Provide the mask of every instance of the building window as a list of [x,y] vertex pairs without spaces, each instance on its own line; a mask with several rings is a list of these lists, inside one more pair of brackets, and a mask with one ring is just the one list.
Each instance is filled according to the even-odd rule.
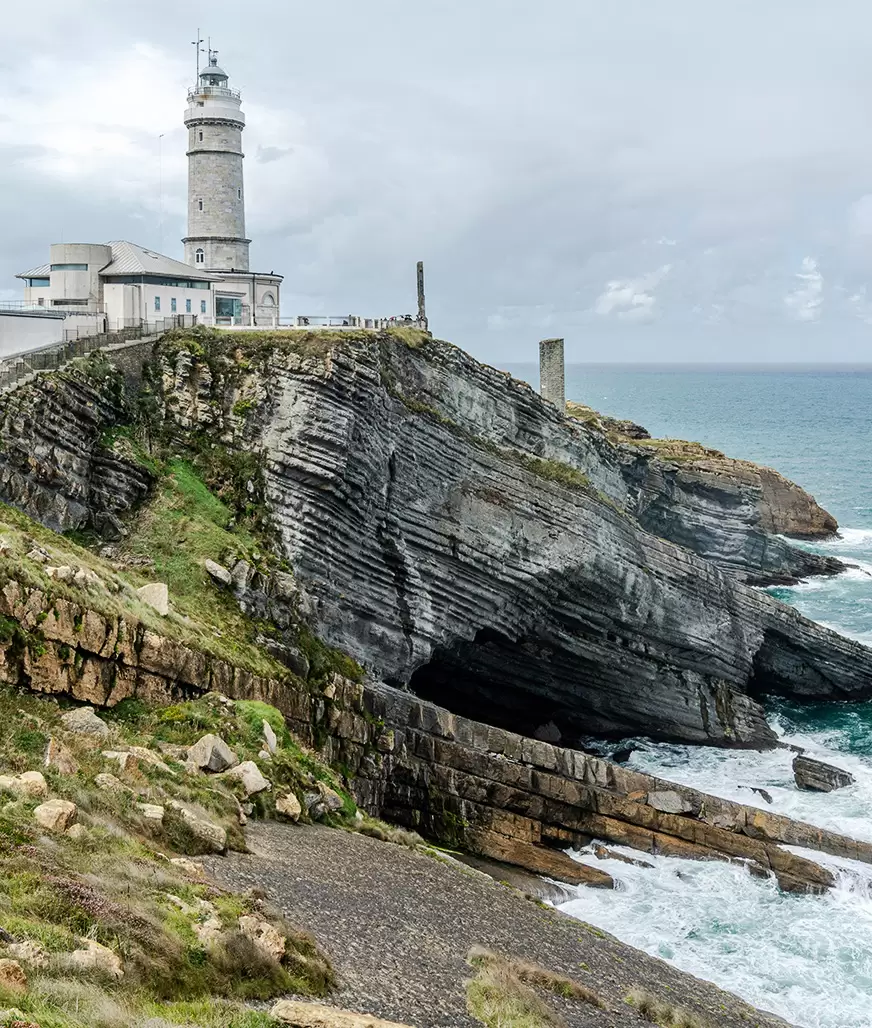
[[203,137],[203,132],[201,129],[199,132],[199,141],[203,141],[204,135]]
[[195,252],[195,264],[203,264],[205,259],[204,248],[198,248]]
[[175,297],[172,297],[170,303],[171,301],[171,313],[177,313],[177,301]]
[[238,188],[237,192],[238,196],[238,200],[242,198],[242,192],[241,188]]
[[154,311],[159,312],[161,308],[161,300],[160,296],[154,296]]
[[57,271],[87,271],[89,266],[85,263],[64,263],[60,264],[52,264],[50,267],[52,272]]
[[31,287],[50,287],[50,279],[41,277],[39,278],[31,278],[26,280],[28,285]]
[[190,299],[186,299],[185,303],[186,305],[186,313],[188,314],[192,313],[192,302]]
[[38,305],[38,306],[42,307],[45,306],[44,299],[43,297],[39,297],[37,301]]
[[207,304],[205,300],[201,300],[200,307],[201,314],[206,314],[207,312]]
[[201,197],[198,201],[198,207],[199,211],[203,211],[204,209],[204,203],[202,198]]
[[271,292],[266,292],[263,296],[261,302],[263,306],[275,306],[275,298]]

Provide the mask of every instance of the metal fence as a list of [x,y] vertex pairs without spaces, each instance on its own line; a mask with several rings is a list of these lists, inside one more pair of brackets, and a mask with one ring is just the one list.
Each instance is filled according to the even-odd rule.
[[190,327],[196,320],[190,316],[178,315],[154,321],[138,321],[115,331],[96,333],[68,338],[61,342],[6,357],[0,363],[0,390],[4,390],[16,384],[24,378],[36,372],[57,370],[75,358],[85,356],[97,350],[131,341],[158,335],[177,327]]

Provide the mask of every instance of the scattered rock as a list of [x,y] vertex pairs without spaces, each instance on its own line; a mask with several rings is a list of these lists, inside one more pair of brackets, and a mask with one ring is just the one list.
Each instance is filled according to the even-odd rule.
[[558,726],[552,721],[540,725],[533,731],[533,737],[538,740],[550,743],[558,746],[562,738],[562,734]]
[[647,804],[660,812],[679,815],[693,813],[693,805],[679,793],[673,790],[661,790],[647,793]]
[[[133,745],[129,749],[130,754],[139,762],[162,771],[167,774],[172,776],[176,776],[176,772],[163,761],[160,756],[146,747]],[[185,753],[188,751],[183,747],[175,747],[176,750]]]
[[122,978],[124,974],[122,961],[114,951],[91,939],[78,939],[79,948],[64,956],[63,963],[72,971],[96,971],[116,980]]
[[102,755],[105,759],[117,763],[120,773],[128,773],[137,770],[137,760],[133,753],[126,751],[103,750]]
[[5,775],[0,776],[0,790],[7,791],[21,797],[30,798],[47,798],[49,793],[48,786],[45,779],[41,773],[29,771],[14,777]]
[[793,771],[797,787],[804,790],[828,792],[851,785],[856,780],[850,773],[842,769],[808,757],[797,755],[793,761]]
[[165,809],[162,805],[147,803],[137,803],[137,807],[145,820],[159,824],[163,824]]
[[273,728],[267,720],[263,718],[262,726],[264,742],[269,753],[273,754],[277,751],[278,743],[277,737]]
[[246,761],[225,772],[223,777],[240,781],[247,797],[271,789],[271,783],[263,775],[254,761]]
[[58,798],[47,801],[34,809],[33,814],[34,818],[40,826],[48,831],[59,833],[65,832],[77,819],[78,809],[75,803]]
[[203,847],[203,852],[211,852],[222,853],[226,851],[227,845],[226,831],[223,827],[212,822],[190,810],[177,801],[171,799],[166,806],[178,813],[196,839]]
[[11,944],[6,947],[5,952],[9,957],[35,969],[45,968],[49,963],[48,954],[38,942],[29,940]]
[[47,744],[44,759],[44,767],[53,768],[62,774],[76,774],[79,769],[78,763],[71,750],[56,738],[51,737]]
[[24,994],[27,990],[27,978],[24,971],[16,959],[0,959],[0,987],[11,993]]
[[61,723],[66,731],[75,734],[104,738],[109,737],[109,727],[96,713],[92,707],[81,707],[69,711],[61,717]]
[[334,812],[340,809],[344,806],[344,799],[335,791],[322,782],[318,782],[317,785],[321,799],[328,811]]
[[610,759],[614,762],[619,763],[626,763],[630,758],[636,747],[632,745],[625,745],[627,746],[622,746],[613,751]]
[[756,787],[752,787],[752,791],[757,794],[761,796],[768,804],[772,804],[773,800],[771,794],[766,790],[762,788]]
[[238,764],[238,757],[220,737],[214,734],[207,734],[200,738],[188,751],[187,759],[198,767],[211,772],[221,772]]
[[308,657],[297,647],[270,637],[258,635],[256,639],[257,644],[261,646],[274,657],[302,679],[307,679],[310,671],[310,663]]
[[383,1020],[367,1014],[361,1014],[324,1005],[288,1000],[282,1000],[274,1005],[270,1013],[273,1018],[294,1028],[409,1028],[408,1025]]
[[635,866],[650,869],[654,867],[654,865],[643,860],[629,857],[600,844],[595,844],[593,850],[598,859],[612,859]]
[[87,829],[81,823],[74,823],[64,832],[65,836],[77,842],[85,839],[88,835]]
[[81,588],[86,588],[91,586],[104,589],[105,585],[98,575],[90,569],[84,568],[79,568],[75,573],[73,577],[73,581],[75,585]]
[[230,587],[233,581],[231,573],[228,569],[211,559],[207,559],[204,563],[204,568],[211,579],[217,584],[223,587]]
[[168,587],[166,583],[150,583],[137,589],[136,594],[142,602],[152,607],[160,615],[164,617],[169,614],[169,600]]
[[291,792],[281,796],[276,799],[275,808],[277,813],[297,823],[302,812],[302,807],[296,795]]
[[58,566],[52,566],[46,567],[46,575],[50,578],[62,582],[70,582],[74,578],[76,569],[69,565],[62,565]]
[[47,564],[51,558],[50,559],[50,554],[43,548],[35,544],[30,551],[26,555],[27,559],[37,563]]
[[251,915],[239,916],[238,923],[241,933],[251,940],[260,950],[277,963],[281,962],[285,954],[286,939],[275,927],[268,922],[258,917]]
[[266,761],[270,761],[272,759],[272,755],[269,750],[265,749],[261,749],[258,753],[258,759]]
[[96,786],[103,791],[121,791],[126,792],[131,791],[116,776],[110,773],[99,773],[94,779]]
[[201,877],[205,875],[205,869],[203,865],[184,857],[170,858],[170,863],[178,867],[186,873],[196,877]]

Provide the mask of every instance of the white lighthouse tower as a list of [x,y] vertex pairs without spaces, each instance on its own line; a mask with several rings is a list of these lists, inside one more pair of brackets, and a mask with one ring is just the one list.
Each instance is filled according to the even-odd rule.
[[217,324],[274,326],[278,318],[282,276],[249,271],[249,240],[246,236],[242,138],[245,122],[239,91],[229,88],[229,75],[218,65],[217,52],[209,48],[207,66],[198,72],[197,83],[189,90],[185,121],[188,132],[188,230],[184,242],[186,263],[219,279],[215,287],[215,318]]

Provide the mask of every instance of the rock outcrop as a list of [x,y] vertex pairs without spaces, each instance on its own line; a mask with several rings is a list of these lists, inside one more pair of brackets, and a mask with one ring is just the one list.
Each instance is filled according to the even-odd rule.
[[856,780],[849,772],[829,764],[798,754],[793,761],[794,778],[798,788],[811,791],[828,792],[851,785]]
[[[812,697],[872,696],[872,651],[804,619],[793,610],[744,585],[689,549],[709,546],[696,527],[702,522],[753,578],[772,571],[762,541],[790,548],[761,527],[759,486],[731,483],[732,507],[712,495],[706,508],[675,501],[658,537],[637,520],[650,506],[656,477],[664,510],[669,494],[667,463],[625,453],[602,433],[562,416],[524,384],[480,364],[447,343],[360,334],[334,340],[296,335],[246,353],[242,334],[230,344],[239,348],[198,360],[177,339],[163,353],[164,408],[186,438],[200,435],[261,456],[263,498],[294,574],[301,605],[321,635],[361,660],[376,676],[464,713],[529,735],[550,722],[564,743],[588,733],[619,735],[641,731],[665,738],[730,745],[766,746],[774,739],[753,696],[767,691]],[[662,537],[685,535],[686,549]]]

